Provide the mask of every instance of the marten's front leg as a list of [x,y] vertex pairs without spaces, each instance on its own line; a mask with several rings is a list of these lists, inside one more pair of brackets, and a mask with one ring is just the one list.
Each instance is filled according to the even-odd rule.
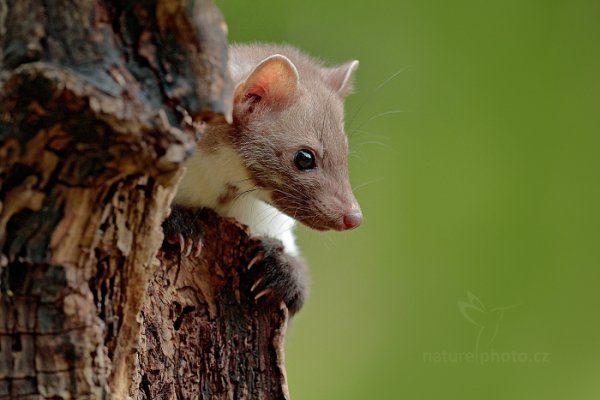
[[247,267],[252,276],[254,283],[251,289],[258,301],[270,300],[285,303],[292,316],[303,306],[308,294],[308,276],[307,267],[303,259],[299,256],[290,255],[285,252],[282,242],[272,238],[263,238],[257,248],[257,254]]

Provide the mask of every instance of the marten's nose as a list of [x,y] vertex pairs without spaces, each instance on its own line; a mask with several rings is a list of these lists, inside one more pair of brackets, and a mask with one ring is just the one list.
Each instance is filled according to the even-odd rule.
[[362,222],[363,216],[360,208],[357,203],[354,203],[352,207],[348,212],[343,215],[342,220],[342,229],[345,230],[353,229],[359,226]]

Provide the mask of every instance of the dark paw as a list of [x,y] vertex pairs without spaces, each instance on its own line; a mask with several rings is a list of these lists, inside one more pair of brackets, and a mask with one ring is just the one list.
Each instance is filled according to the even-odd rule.
[[247,266],[254,282],[251,288],[256,300],[267,299],[279,302],[284,301],[291,314],[296,313],[304,303],[308,291],[306,267],[302,259],[285,253],[281,241],[274,239],[267,238],[262,240],[257,249],[256,255]]
[[163,248],[174,248],[179,251],[182,255],[187,257],[192,256],[198,257],[202,251],[203,243],[203,234],[197,222],[197,210],[177,206],[173,206],[170,215],[163,223],[164,240],[163,244]]

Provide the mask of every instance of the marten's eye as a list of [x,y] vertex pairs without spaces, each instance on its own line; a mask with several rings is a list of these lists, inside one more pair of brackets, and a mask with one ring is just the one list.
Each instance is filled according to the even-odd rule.
[[310,150],[306,149],[303,149],[298,151],[295,155],[294,160],[295,166],[300,170],[307,170],[315,168],[315,157],[314,153]]

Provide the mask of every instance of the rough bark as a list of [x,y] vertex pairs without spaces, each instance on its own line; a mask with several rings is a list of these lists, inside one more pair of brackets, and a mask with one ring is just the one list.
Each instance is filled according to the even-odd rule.
[[96,0],[0,0],[0,399],[147,398],[281,398],[287,393],[280,349],[287,311],[277,305],[258,307],[248,294],[242,268],[249,259],[252,242],[239,226],[206,213],[198,214],[207,239],[201,258],[179,260],[176,250],[166,249],[154,257],[163,240],[160,224],[167,215],[184,160],[202,133],[202,122],[226,117],[230,111],[226,58],[225,27],[220,14],[209,0],[159,0],[140,2]]
[[283,341],[287,318],[287,310],[284,304],[274,304],[267,296],[255,301],[249,289],[254,280],[248,279],[250,272],[246,268],[257,254],[260,244],[258,240],[249,238],[241,225],[218,217],[208,210],[182,210],[187,229],[201,233],[203,246],[199,256],[182,254],[179,244],[165,244],[158,255],[162,263],[150,282],[147,299],[141,313],[143,331],[140,337],[138,374],[133,392],[134,399],[288,399],[286,378],[283,362]]

